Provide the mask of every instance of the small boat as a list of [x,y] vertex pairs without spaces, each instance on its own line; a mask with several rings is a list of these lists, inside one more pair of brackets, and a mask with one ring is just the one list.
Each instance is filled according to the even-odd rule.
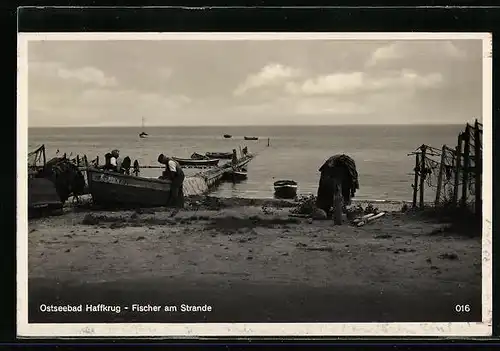
[[142,119],[142,131],[139,135],[140,138],[146,138],[148,135],[149,134],[144,131],[144,126],[145,122],[144,124],[145,119],[143,117]]
[[237,182],[242,181],[247,179],[247,174],[246,170],[231,170],[226,172],[225,172],[222,179],[228,181]]
[[252,137],[244,136],[244,140],[258,140],[258,137]]
[[298,183],[292,180],[279,180],[275,182],[274,183],[274,193],[277,198],[291,199],[296,197],[297,193]]
[[224,138],[228,138],[226,139],[232,138],[232,135],[226,134],[224,134]]
[[209,157],[195,152],[191,155],[191,159],[198,160],[206,160],[211,158]]
[[216,159],[200,159],[202,160],[196,159],[187,159],[185,158],[171,157],[176,161],[182,166],[182,165],[191,166],[217,166],[220,160]]
[[156,207],[165,206],[170,194],[171,181],[163,179],[146,178],[130,175],[121,174],[109,171],[93,168],[87,168],[87,174],[89,189],[94,204],[106,207],[120,208],[123,207]]
[[204,155],[207,157],[211,159],[232,159],[232,155],[233,156],[232,152],[208,152]]

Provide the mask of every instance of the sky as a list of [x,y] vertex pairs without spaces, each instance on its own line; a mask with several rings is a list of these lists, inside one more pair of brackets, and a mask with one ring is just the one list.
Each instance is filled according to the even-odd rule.
[[147,126],[248,125],[326,125],[349,124],[460,124],[482,117],[482,40],[387,41],[323,40],[275,40],[269,41],[247,40],[223,41],[163,40],[111,41],[29,41],[28,48],[28,122],[30,127],[81,126],[140,126],[143,117]]

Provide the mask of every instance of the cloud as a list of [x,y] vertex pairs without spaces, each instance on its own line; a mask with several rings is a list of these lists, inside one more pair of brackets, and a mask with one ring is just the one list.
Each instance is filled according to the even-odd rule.
[[56,78],[64,80],[72,80],[87,84],[91,84],[103,87],[109,87],[118,85],[116,77],[108,76],[102,71],[97,68],[88,66],[76,68],[67,68],[64,64],[57,62],[30,62],[28,66],[30,74],[39,75],[52,78]]
[[112,77],[108,77],[100,70],[96,68],[92,67],[84,67],[72,70],[64,68],[59,68],[58,72],[58,76],[63,79],[75,79],[80,81],[84,83],[92,83],[101,86],[113,86],[117,85],[116,78]]
[[426,75],[420,75],[411,70],[403,70],[397,74],[389,74],[385,76],[372,76],[363,72],[339,73],[321,76],[311,79],[306,80],[302,83],[290,82],[286,84],[285,90],[292,95],[303,95],[307,96],[318,95],[344,95],[360,93],[386,91],[398,89],[416,89],[433,88],[438,86],[443,82],[443,77],[438,73],[434,73]]
[[[466,53],[455,46],[452,42],[447,41],[423,42],[408,41],[404,42],[396,42],[376,49],[371,55],[366,64],[367,67],[372,67],[382,63],[389,62],[406,58],[416,58],[424,53],[428,55],[431,54],[434,56],[437,54],[450,59],[462,59],[466,57]],[[425,45],[426,51],[422,50],[422,45]]]
[[31,119],[30,124],[34,125],[43,124],[43,119],[56,117],[60,120],[59,125],[129,125],[134,123],[134,118],[140,124],[140,117],[146,117],[150,124],[161,124],[167,119],[176,118],[185,106],[189,105],[192,101],[189,97],[181,95],[165,95],[154,93],[147,93],[134,90],[124,90],[108,88],[87,89],[81,93],[55,95],[41,91],[37,91],[29,96],[29,103]]
[[[252,104],[242,104],[235,106],[233,110],[235,114],[242,116],[252,116],[253,119],[260,119],[259,123],[268,124],[273,124],[274,119],[268,120],[270,116],[274,116],[279,115],[288,117],[292,115],[309,116],[342,117],[356,115],[362,115],[372,113],[371,107],[366,105],[361,104],[357,101],[344,101],[329,97],[324,97],[313,96],[298,98],[291,96],[277,98],[270,100]],[[299,119],[294,123],[304,124],[305,120]],[[321,119],[322,123],[329,121]]]
[[301,73],[300,70],[280,64],[273,63],[265,66],[257,73],[248,76],[243,83],[238,86],[234,92],[234,95],[239,96],[243,95],[250,90],[263,87],[280,85],[285,81],[300,76]]

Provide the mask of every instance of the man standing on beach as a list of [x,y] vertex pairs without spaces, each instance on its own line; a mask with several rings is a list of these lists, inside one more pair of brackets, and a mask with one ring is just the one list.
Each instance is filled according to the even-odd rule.
[[180,164],[176,161],[162,154],[158,155],[158,162],[162,164],[166,165],[165,170],[162,175],[161,179],[167,179],[171,180],[171,185],[170,194],[169,198],[167,202],[167,206],[182,208],[184,207],[183,183],[185,176]]

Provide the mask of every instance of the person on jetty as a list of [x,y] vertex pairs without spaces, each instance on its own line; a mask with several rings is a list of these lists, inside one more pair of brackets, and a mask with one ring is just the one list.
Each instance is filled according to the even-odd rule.
[[183,184],[185,177],[185,175],[179,163],[173,159],[168,157],[161,153],[158,157],[158,162],[162,164],[166,165],[165,170],[160,178],[161,179],[167,179],[171,180],[171,187],[170,194],[169,198],[167,202],[167,206],[182,208],[184,207],[184,201]]

